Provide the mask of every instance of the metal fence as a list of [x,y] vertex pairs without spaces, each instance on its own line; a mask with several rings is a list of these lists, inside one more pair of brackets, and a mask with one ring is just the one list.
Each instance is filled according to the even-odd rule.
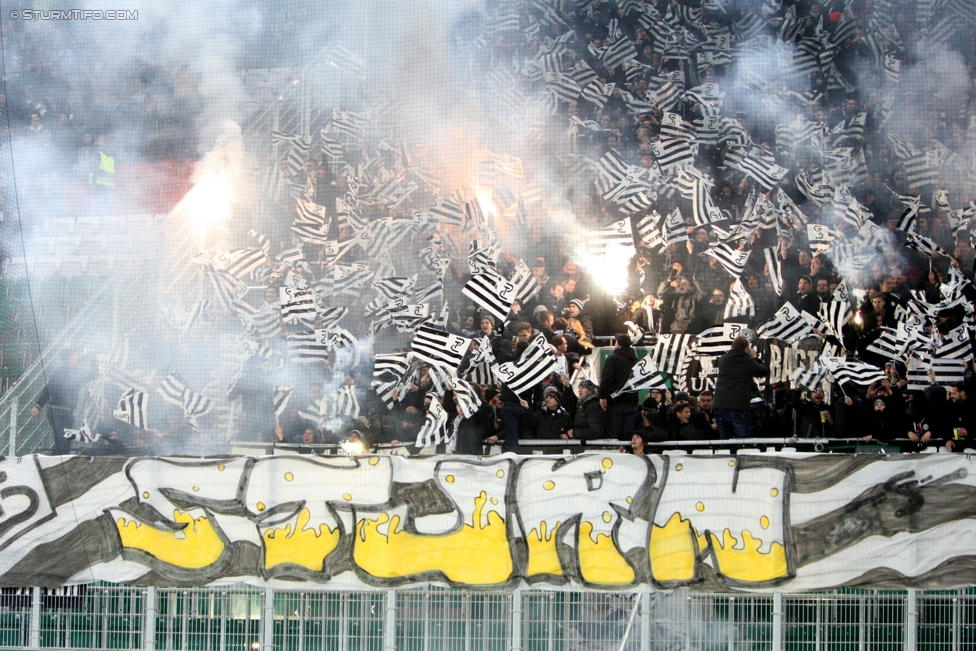
[[39,588],[5,590],[0,598],[0,648],[241,651],[567,651],[725,651],[784,650],[795,651],[976,650],[976,595],[972,590],[948,592],[849,592],[806,594],[743,594],[697,593],[685,589],[668,592],[609,593],[530,590],[501,593],[456,590],[432,587],[369,592],[334,592],[264,589],[245,586],[201,588],[144,588],[107,585],[73,588],[69,594],[49,593]]

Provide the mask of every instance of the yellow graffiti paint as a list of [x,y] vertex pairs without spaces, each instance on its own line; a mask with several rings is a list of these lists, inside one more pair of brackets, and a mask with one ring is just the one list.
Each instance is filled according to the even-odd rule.
[[556,575],[562,575],[562,569],[557,550],[557,534],[562,524],[558,521],[550,531],[547,524],[544,520],[540,524],[539,529],[532,528],[526,541],[528,548],[528,559],[526,576],[533,576],[545,574]]
[[378,464],[379,462],[379,458],[377,457],[371,457],[368,462],[370,466],[371,465],[374,466]]
[[768,517],[764,515],[765,516],[761,516],[760,520],[760,524],[763,529],[767,529],[768,528],[770,523]]
[[289,482],[293,480],[294,478],[293,473],[287,471],[284,475],[284,479]]
[[194,518],[175,509],[173,518],[175,522],[186,524],[182,531],[176,532],[157,529],[148,524],[143,524],[119,518],[116,522],[123,548],[136,549],[146,552],[158,560],[179,567],[189,569],[201,569],[210,566],[219,559],[226,547],[207,517]]
[[[400,530],[400,516],[383,513],[374,520],[368,519],[357,523],[357,534],[354,544],[354,560],[359,567],[373,576],[383,578],[405,577],[429,571],[441,571],[449,581],[477,585],[487,585],[505,582],[512,576],[513,566],[505,521],[496,511],[487,512],[487,525],[482,524],[482,514],[488,498],[484,491],[476,499],[472,525],[463,524],[458,531],[439,535],[422,535]],[[379,533],[379,527],[389,521],[388,534]],[[489,556],[493,562],[484,562]]]
[[598,534],[592,537],[593,525],[589,522],[583,522],[579,525],[578,536],[578,553],[581,575],[587,582],[605,585],[626,585],[632,583],[635,578],[634,570],[617,549],[610,534]]
[[779,492],[777,488],[772,488],[770,492],[770,494],[773,498],[774,497],[778,496]]
[[613,464],[612,460],[608,458],[604,458],[601,465],[606,469],[609,469]]
[[265,553],[265,568],[269,569],[281,564],[290,563],[316,571],[322,571],[324,559],[338,546],[340,538],[338,528],[332,529],[325,524],[320,524],[317,532],[314,528],[305,528],[310,519],[310,511],[304,507],[299,513],[295,531],[290,530],[292,525],[288,524],[282,529],[270,529],[263,534]]
[[649,545],[650,565],[653,578],[660,582],[687,581],[694,579],[697,559],[692,527],[690,521],[681,519],[681,515],[675,512],[664,526],[652,525]]
[[730,529],[724,529],[722,542],[715,534],[710,534],[718,570],[724,576],[741,581],[758,582],[767,581],[788,576],[785,547],[781,543],[773,542],[768,553],[759,552],[762,541],[754,538],[749,530],[742,530],[742,544],[731,534]]
[[543,487],[545,490],[550,491],[554,489],[555,487],[555,483],[550,480],[546,480],[548,481],[544,482]]

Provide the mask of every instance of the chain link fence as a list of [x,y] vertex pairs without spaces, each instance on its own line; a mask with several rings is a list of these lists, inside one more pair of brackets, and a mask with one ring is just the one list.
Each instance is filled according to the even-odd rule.
[[530,590],[505,593],[469,591],[430,587],[370,592],[333,592],[261,589],[242,585],[204,588],[146,588],[91,584],[51,592],[40,588],[4,589],[0,599],[0,648],[241,651],[499,651],[743,651],[774,650],[805,651],[882,651],[886,650],[951,651],[976,649],[976,595],[973,590],[946,592],[847,592],[807,594],[741,594],[697,593],[685,589],[668,592],[609,593]]

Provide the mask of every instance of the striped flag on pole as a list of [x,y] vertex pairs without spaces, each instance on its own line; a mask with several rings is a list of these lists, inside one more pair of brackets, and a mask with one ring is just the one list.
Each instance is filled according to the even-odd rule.
[[470,339],[426,326],[421,326],[418,330],[411,342],[411,349],[416,357],[431,364],[436,364],[456,370],[460,364],[472,340]]
[[533,339],[520,360],[492,366],[492,370],[496,378],[505,384],[516,394],[520,394],[545,380],[559,367],[553,351],[541,333]]
[[508,314],[516,297],[516,288],[514,284],[497,273],[475,273],[471,280],[466,283],[462,290],[463,294],[470,298],[498,319],[504,320]]
[[[775,313],[772,318],[758,327],[757,333],[760,338],[777,339],[789,342],[798,339],[804,338],[813,334],[813,324],[790,303],[786,303]],[[815,318],[808,315],[811,320]]]
[[643,390],[658,389],[667,389],[667,383],[654,363],[652,357],[646,356],[638,361],[632,369],[630,376],[622,387],[610,395],[612,398],[616,398],[624,393],[635,392]]
[[750,256],[751,251],[740,251],[732,248],[729,244],[723,243],[719,243],[710,246],[706,254],[716,258],[722,265],[725,270],[734,278],[738,278],[743,272]]
[[782,295],[784,287],[784,282],[782,273],[781,260],[778,251],[775,247],[763,248],[763,252],[766,262],[766,269],[775,294],[778,296]]
[[832,373],[836,383],[843,384],[850,382],[860,385],[867,386],[875,382],[884,380],[886,376],[882,370],[876,366],[862,362],[842,358],[822,356],[818,361]]

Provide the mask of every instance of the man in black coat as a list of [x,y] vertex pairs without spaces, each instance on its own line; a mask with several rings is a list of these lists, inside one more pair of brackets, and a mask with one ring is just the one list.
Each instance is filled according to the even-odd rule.
[[719,372],[714,393],[714,410],[720,438],[725,439],[750,437],[751,422],[750,403],[755,385],[752,378],[768,376],[770,370],[765,364],[756,358],[756,351],[747,338],[741,336],[734,338],[731,351],[719,358],[718,364]]
[[599,403],[599,398],[597,394],[597,387],[589,379],[584,379],[580,384],[578,389],[580,397],[574,420],[574,437],[580,440],[593,440],[603,438],[605,425],[605,414]]
[[622,387],[630,377],[633,367],[637,362],[637,356],[631,345],[631,340],[628,334],[616,334],[615,339],[615,351],[607,358],[602,370],[599,391],[600,405],[607,413],[607,422],[606,437],[624,441],[630,440],[634,430],[636,417],[639,410],[637,391],[628,391],[614,398],[612,394]]

